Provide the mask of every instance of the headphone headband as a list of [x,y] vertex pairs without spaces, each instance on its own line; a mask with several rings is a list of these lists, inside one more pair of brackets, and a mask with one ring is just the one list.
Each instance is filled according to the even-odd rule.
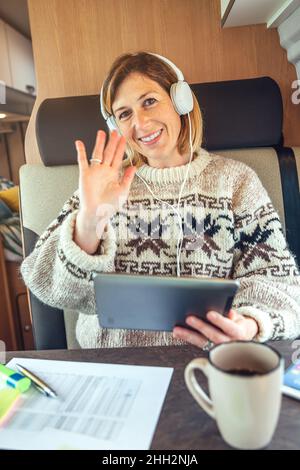
[[180,69],[170,60],[165,57],[155,53],[150,53],[150,52],[148,53],[159,58],[170,66],[176,74],[177,76],[178,81],[185,81],[184,76]]

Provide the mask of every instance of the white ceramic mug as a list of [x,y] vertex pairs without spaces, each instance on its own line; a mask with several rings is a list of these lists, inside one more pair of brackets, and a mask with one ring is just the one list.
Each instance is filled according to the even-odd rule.
[[[278,421],[281,404],[281,388],[283,380],[284,362],[279,353],[270,347],[261,343],[236,341],[222,344],[214,347],[209,354],[209,358],[198,358],[191,361],[185,369],[185,379],[187,387],[197,402],[210,416],[216,420],[219,430],[224,440],[233,447],[241,449],[258,449],[266,446],[271,440]],[[208,378],[210,398],[206,395],[195,378],[195,369],[200,369]],[[242,371],[249,371],[248,375]]]

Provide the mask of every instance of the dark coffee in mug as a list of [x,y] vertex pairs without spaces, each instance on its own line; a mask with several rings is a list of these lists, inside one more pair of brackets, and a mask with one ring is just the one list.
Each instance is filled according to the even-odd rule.
[[263,375],[267,372],[268,372],[267,370],[263,371],[262,370],[244,369],[235,368],[233,369],[225,370],[225,372],[230,374],[238,376],[242,376],[246,377],[247,376],[249,377],[257,375]]

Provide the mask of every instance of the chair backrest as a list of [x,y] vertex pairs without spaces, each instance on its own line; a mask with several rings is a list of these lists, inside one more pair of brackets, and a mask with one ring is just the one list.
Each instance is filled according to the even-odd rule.
[[[300,261],[299,231],[300,216],[298,171],[300,167],[300,149],[284,149],[282,134],[282,100],[278,85],[268,77],[254,79],[198,84],[191,85],[198,100],[204,117],[204,147],[215,153],[241,160],[254,169],[265,186],[282,221],[290,247]],[[36,133],[42,164],[24,165],[20,172],[20,190],[21,210],[25,255],[29,255],[33,249],[37,239],[59,212],[63,204],[78,187],[78,172],[74,142],[77,139],[83,140],[87,148],[87,154],[91,155],[97,130],[107,128],[99,110],[99,95],[50,99],[41,102],[36,119]],[[78,346],[75,337],[76,311],[62,311],[45,305],[30,293],[32,322],[36,349],[46,349],[73,348]]]
[[[26,164],[20,168],[20,196],[24,245],[25,256],[31,253],[39,236],[43,233],[46,227],[56,218],[64,203],[74,192],[78,186],[78,165],[68,165],[53,167],[46,167],[42,164]],[[73,348],[77,346],[73,332],[75,328],[76,313],[62,311],[41,303],[30,291],[30,308],[36,349],[56,349]]]

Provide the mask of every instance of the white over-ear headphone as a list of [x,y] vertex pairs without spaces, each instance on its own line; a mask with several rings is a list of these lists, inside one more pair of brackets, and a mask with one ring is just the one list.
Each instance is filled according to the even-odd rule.
[[[179,211],[180,202],[185,183],[187,178],[192,157],[192,148],[191,123],[189,114],[193,109],[193,97],[191,89],[188,83],[186,82],[182,73],[170,60],[160,55],[153,53],[148,53],[159,58],[166,63],[173,69],[177,76],[178,81],[172,84],[170,90],[170,95],[175,111],[180,115],[184,115],[188,114],[189,126],[190,157],[185,177],[180,189],[177,208],[155,196],[146,181],[139,175],[137,170],[135,175],[140,179],[141,179],[155,199],[171,207],[178,217],[179,222],[180,234],[177,243],[177,276],[180,276],[180,254],[183,240],[182,221]],[[118,128],[114,116],[109,114],[105,111],[103,97],[103,84],[102,86],[100,96],[100,107],[102,115],[106,121],[109,131],[118,130]]]
[[[170,95],[174,108],[179,115],[183,115],[187,114],[193,110],[193,98],[191,89],[189,85],[185,80],[182,72],[168,59],[160,55],[153,53],[148,53],[159,58],[166,63],[173,69],[177,76],[178,81],[172,84],[170,90]],[[101,112],[105,120],[110,131],[118,130],[117,124],[113,115],[109,115],[105,110],[103,98],[103,85],[100,94],[100,104]]]

